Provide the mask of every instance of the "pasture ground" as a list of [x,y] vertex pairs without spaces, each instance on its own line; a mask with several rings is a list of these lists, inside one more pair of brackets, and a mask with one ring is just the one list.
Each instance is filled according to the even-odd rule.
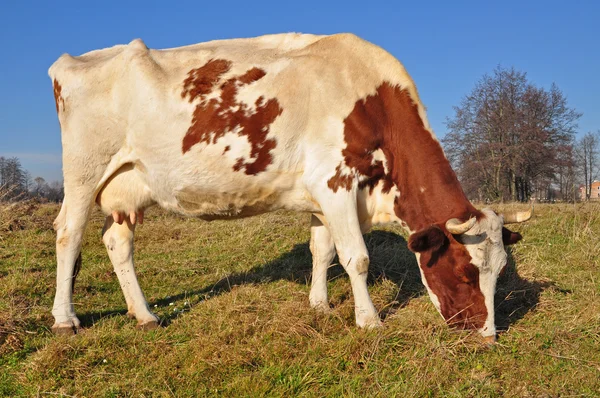
[[496,298],[497,322],[501,330],[497,346],[485,348],[475,334],[449,329],[435,310],[421,284],[416,262],[399,228],[382,228],[365,236],[371,255],[370,292],[385,321],[381,330],[359,330],[354,326],[353,303],[349,281],[338,264],[331,267],[328,284],[333,311],[328,315],[317,314],[308,305],[311,259],[308,247],[310,215],[281,212],[244,220],[207,222],[170,215],[154,208],[148,211],[144,225],[137,229],[135,248],[137,272],[148,301],[163,323],[163,328],[148,332],[135,330],[135,321],[127,319],[125,302],[101,240],[102,214],[95,212],[87,231],[83,249],[83,266],[75,287],[75,306],[85,330],[75,337],[55,336],[50,331],[53,319],[50,313],[55,289],[55,235],[51,225],[59,207],[28,203],[0,209],[0,396],[155,397],[218,396],[353,396],[368,397],[455,396],[600,396],[600,204],[538,205],[532,221],[512,227],[525,238],[510,250],[511,265],[500,281]]

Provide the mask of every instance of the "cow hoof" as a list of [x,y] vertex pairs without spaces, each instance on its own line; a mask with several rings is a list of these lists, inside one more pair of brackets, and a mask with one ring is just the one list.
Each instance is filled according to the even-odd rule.
[[136,317],[134,313],[133,312],[129,312],[129,310],[126,314],[126,316],[130,319],[135,319]]
[[369,321],[358,322],[357,320],[357,327],[370,330],[374,329],[378,329],[383,327],[383,324],[379,318],[377,317],[378,318],[367,320]]
[[52,326],[52,332],[56,335],[75,335],[81,332],[81,329],[79,325],[76,325],[73,323],[64,322],[66,323],[56,324]]
[[136,326],[136,329],[144,331],[148,331],[156,329],[159,327],[159,324],[157,320],[154,320],[146,322],[142,323],[138,323]]
[[373,329],[379,329],[383,327],[383,323],[379,320],[370,323],[365,326],[365,328],[370,330]]
[[483,341],[485,345],[491,347],[495,345],[497,340],[495,335],[491,335],[493,336],[489,336],[483,337]]
[[330,314],[332,311],[328,303],[326,302],[319,302],[315,304],[311,304],[311,307],[316,311],[319,313],[324,314]]

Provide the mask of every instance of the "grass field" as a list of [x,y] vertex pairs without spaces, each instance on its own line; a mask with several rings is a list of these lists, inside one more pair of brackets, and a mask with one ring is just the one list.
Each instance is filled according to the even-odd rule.
[[381,330],[361,331],[354,326],[353,303],[349,281],[338,264],[330,269],[329,290],[333,309],[330,315],[317,314],[308,305],[311,259],[308,247],[310,215],[277,213],[249,219],[226,222],[185,219],[151,208],[136,235],[136,265],[141,284],[151,306],[165,327],[149,332],[135,330],[135,321],[125,317],[126,305],[100,237],[103,217],[96,211],[88,228],[83,249],[83,266],[75,287],[76,310],[85,330],[75,337],[53,336],[50,330],[53,320],[50,313],[55,289],[55,259],[53,222],[58,206],[25,204],[0,210],[0,396],[140,396],[175,397],[198,396],[354,396],[367,397],[456,396],[600,396],[600,205],[538,205],[533,221],[513,227],[525,237],[510,250],[510,269],[500,280],[496,298],[497,322],[501,331],[497,345],[487,349],[474,334],[447,328],[422,287],[417,265],[399,229],[383,228],[365,236],[371,255],[370,292],[385,321]]

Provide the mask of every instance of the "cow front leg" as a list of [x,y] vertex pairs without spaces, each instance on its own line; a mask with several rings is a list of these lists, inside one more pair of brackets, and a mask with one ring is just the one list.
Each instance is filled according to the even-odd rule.
[[313,263],[311,288],[309,298],[311,307],[322,312],[329,312],[328,296],[327,289],[327,272],[335,255],[335,246],[332,238],[327,226],[322,223],[317,216],[312,215],[311,222],[311,231],[310,248],[312,255],[312,261]]
[[133,318],[136,318],[138,322],[137,327],[141,329],[152,329],[157,327],[159,323],[158,318],[150,311],[144,295],[140,287],[135,273],[133,255],[133,243],[136,217],[123,217],[117,214],[117,221],[111,216],[107,216],[104,227],[102,240],[106,247],[115,272],[117,276],[126,301],[128,310],[127,315]]
[[336,193],[328,189],[322,189],[313,193],[320,205],[327,222],[341,264],[349,276],[352,288],[355,304],[355,317],[357,326],[370,328],[381,326],[381,321],[368,292],[367,283],[369,260],[368,252],[362,234],[358,218],[356,194],[357,187],[356,182],[350,191],[339,189]]

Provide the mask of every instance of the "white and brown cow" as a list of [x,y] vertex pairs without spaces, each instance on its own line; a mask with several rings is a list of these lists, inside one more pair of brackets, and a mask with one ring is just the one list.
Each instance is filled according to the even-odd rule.
[[255,38],[216,41],[167,50],[149,50],[141,40],[77,56],[62,55],[49,70],[62,132],[65,199],[54,226],[57,232],[57,289],[53,309],[55,332],[75,332],[79,326],[72,299],[72,285],[80,265],[82,237],[93,205],[98,204],[107,216],[102,236],[127,302],[128,314],[136,318],[140,327],[156,327],[158,319],[149,309],[134,272],[133,239],[136,222],[142,223],[144,209],[154,204],[185,215],[209,219],[240,218],[280,209],[313,213],[310,246],[313,256],[313,277],[309,303],[316,308],[328,308],[326,272],[336,252],[349,276],[355,301],[355,321],[360,328],[380,325],[380,319],[367,291],[368,254],[362,235],[374,224],[398,222],[411,234],[408,245],[417,255],[423,281],[436,308],[448,322],[477,329],[489,340],[495,339],[494,298],[496,280],[507,261],[503,244],[515,243],[521,236],[503,228],[503,218],[490,210],[476,210],[466,198],[428,123],[414,84],[401,63],[384,50],[351,34],[326,36],[283,34]]

